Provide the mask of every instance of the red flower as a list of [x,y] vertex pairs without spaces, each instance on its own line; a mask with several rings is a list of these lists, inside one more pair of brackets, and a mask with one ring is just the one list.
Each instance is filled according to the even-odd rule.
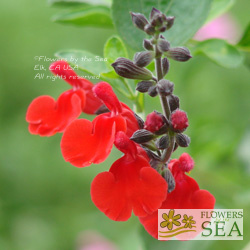
[[137,216],[145,216],[154,212],[161,206],[163,200],[165,200],[167,193],[167,183],[160,174],[149,165],[148,160],[138,154],[137,148],[136,144],[132,141],[122,132],[118,132],[115,141],[115,146],[126,155],[114,162],[109,171],[98,174],[94,179],[91,186],[91,196],[94,203],[102,212],[112,220],[121,221],[125,221],[129,219],[133,210],[134,214]]
[[77,167],[83,167],[88,166],[93,163],[99,163],[104,161],[108,156],[112,148],[114,141],[116,132],[121,131],[127,132],[129,135],[138,129],[138,124],[132,111],[125,104],[121,104],[109,84],[105,82],[99,82],[93,89],[96,96],[101,99],[110,111],[110,112],[99,115],[91,122],[85,119],[80,119],[73,122],[68,126],[63,135],[61,143],[61,148],[64,159]]
[[164,124],[163,118],[158,114],[155,111],[147,115],[145,123],[144,128],[145,129],[153,133],[159,130]]
[[58,61],[51,64],[50,67],[51,72],[60,77],[68,83],[73,87],[73,89],[80,89],[84,90],[86,96],[86,100],[85,104],[83,108],[83,112],[89,114],[94,114],[102,104],[100,100],[94,96],[92,89],[95,85],[88,80],[78,76],[72,69],[68,63],[64,61]]
[[52,97],[48,96],[42,96],[38,97],[32,101],[28,108],[26,116],[26,120],[29,124],[29,129],[30,133],[34,134],[38,134],[41,136],[51,136],[58,132],[63,132],[68,125],[80,115],[82,111],[87,113],[92,114],[102,105],[101,101],[97,98],[96,98],[92,92],[93,84],[87,80],[79,77],[76,74],[70,67],[68,63],[64,61],[58,61],[51,64],[50,69],[53,73],[61,77],[67,82],[72,85],[73,89],[66,91],[59,96],[58,100],[55,101]]
[[48,96],[42,96],[38,97],[32,101],[28,108],[26,115],[26,120],[29,124],[29,132],[32,134],[38,134],[41,136],[51,136],[58,132],[63,132],[67,126],[81,114],[84,104],[85,100],[85,95],[82,90],[78,89],[79,90],[69,90],[65,92],[60,95],[56,102],[52,97]]
[[[213,195],[206,190],[200,190],[198,185],[196,181],[192,178],[186,175],[184,169],[186,168],[182,165],[183,161],[177,160],[175,159],[170,162],[169,167],[175,179],[176,185],[175,189],[169,194],[166,199],[162,204],[162,206],[158,209],[213,209],[215,204],[215,199]],[[158,237],[158,210],[152,214],[144,217],[140,217],[139,220],[146,230],[150,235],[157,239]],[[191,164],[191,161],[188,162]],[[179,158],[183,158],[182,156]]]
[[179,132],[183,132],[189,125],[187,115],[185,112],[178,109],[176,110],[171,114],[171,118],[172,126],[174,130],[174,131]]

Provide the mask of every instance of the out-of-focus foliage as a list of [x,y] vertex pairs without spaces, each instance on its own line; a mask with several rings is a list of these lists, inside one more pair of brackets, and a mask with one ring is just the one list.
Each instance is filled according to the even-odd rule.
[[[245,236],[243,241],[205,241],[200,244],[196,242],[159,242],[146,234],[135,216],[127,222],[112,222],[92,204],[89,192],[91,181],[97,173],[107,170],[121,154],[116,149],[105,163],[82,169],[78,169],[63,161],[60,150],[60,134],[50,138],[29,135],[25,118],[25,112],[32,99],[39,95],[48,94],[56,98],[64,90],[70,87],[62,80],[58,79],[54,81],[46,77],[51,75],[48,69],[50,62],[48,58],[53,58],[56,51],[83,50],[102,57],[104,43],[116,32],[112,29],[106,29],[66,26],[51,22],[50,18],[56,10],[48,7],[45,1],[22,0],[14,3],[3,0],[0,18],[3,30],[1,42],[1,59],[0,82],[0,233],[0,250],[63,250],[76,249],[77,240],[85,230],[94,230],[111,240],[122,250],[137,250],[141,244],[143,250],[154,249],[224,249],[241,249],[248,244],[247,236],[250,232],[249,215],[244,213],[244,232]],[[250,210],[250,164],[248,156],[250,151],[249,136],[250,126],[249,113],[250,107],[249,96],[250,90],[248,69],[242,65],[235,69],[228,69],[217,66],[198,54],[187,64],[172,62],[168,78],[175,83],[175,92],[181,99],[181,108],[188,112],[190,123],[187,133],[192,139],[189,151],[197,163],[191,174],[203,188],[213,193],[217,200],[216,208],[243,208],[245,212]],[[249,1],[244,0],[235,4],[231,11],[243,28],[248,24]],[[160,111],[160,105],[156,98],[146,97],[146,111],[151,112],[152,108]],[[44,65],[46,69],[44,79],[34,79],[35,75],[43,70],[34,70],[35,65]],[[35,60],[35,56],[46,56],[48,60]],[[176,157],[180,155],[182,150],[175,152]],[[82,66],[87,69],[88,64]]]

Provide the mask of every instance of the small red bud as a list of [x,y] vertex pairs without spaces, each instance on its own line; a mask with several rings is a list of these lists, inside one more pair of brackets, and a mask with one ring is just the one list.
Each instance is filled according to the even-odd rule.
[[184,111],[178,110],[174,111],[171,115],[171,118],[172,126],[175,132],[182,132],[189,126],[188,121],[187,115]]
[[153,133],[159,130],[164,124],[164,122],[161,116],[155,112],[153,112],[147,115],[145,123],[144,128]]
[[194,162],[190,155],[188,153],[184,153],[180,156],[179,161],[179,169],[183,171],[184,172],[188,172],[192,170],[194,166]]

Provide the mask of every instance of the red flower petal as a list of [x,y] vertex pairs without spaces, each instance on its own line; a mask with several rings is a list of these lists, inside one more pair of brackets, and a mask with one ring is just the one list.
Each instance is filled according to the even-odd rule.
[[29,124],[29,132],[32,134],[38,134],[41,136],[51,136],[58,132],[63,132],[67,126],[81,114],[81,110],[85,103],[85,97],[84,93],[80,90],[75,91],[69,90],[60,95],[56,102],[52,97],[48,96],[41,96],[33,100],[29,106],[27,112],[26,116],[26,120]]
[[134,114],[134,112],[126,105],[127,104],[121,103],[122,107],[122,113],[121,111],[122,118],[123,116],[127,123],[127,130],[126,135],[129,137],[131,137],[135,131],[137,131],[139,128],[139,126]]
[[[169,194],[166,199],[162,204],[162,206],[158,209],[213,209],[215,204],[215,199],[212,194],[205,190],[200,190],[198,185],[196,181],[192,178],[188,176],[182,171],[180,169],[178,165],[179,161],[174,159],[170,164],[171,168],[170,168],[172,172],[176,182],[176,186],[174,190]],[[158,210],[156,212],[150,215],[144,217],[140,217],[139,219],[141,223],[144,227],[147,232],[152,236],[157,239],[158,237]],[[181,240],[182,236],[175,236]]]
[[93,114],[99,109],[102,104],[102,103],[94,94],[92,90],[92,89],[95,85],[88,80],[78,76],[66,61],[56,61],[50,65],[50,71],[56,75],[60,76],[60,77],[71,85],[75,88],[80,88],[85,91],[86,99],[86,104],[83,108],[83,112],[87,113],[88,114]]
[[[131,141],[126,144],[126,141],[122,140],[118,142],[116,139],[116,144],[121,143],[118,148],[126,154],[122,158],[118,159],[111,167],[109,171],[98,174],[94,179],[91,186],[91,196],[94,204],[112,220],[124,221],[130,218],[133,209],[134,214],[138,216],[145,216],[152,213],[160,207],[162,202],[165,198],[167,193],[167,183],[156,170],[154,170],[144,158],[136,154],[136,146],[132,147],[135,152],[131,152]],[[121,132],[117,135],[120,136]]]
[[88,166],[93,163],[98,163],[102,162],[107,158],[111,151],[115,136],[115,132],[121,130],[126,132],[126,124],[124,119],[120,116],[109,117],[106,113],[98,116],[91,122],[84,119],[80,119],[73,122],[68,126],[63,135],[61,143],[61,148],[64,159],[68,162],[77,167],[83,167]]

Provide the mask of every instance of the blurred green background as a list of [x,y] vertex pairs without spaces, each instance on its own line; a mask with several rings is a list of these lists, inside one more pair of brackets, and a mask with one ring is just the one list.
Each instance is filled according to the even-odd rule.
[[[169,79],[176,83],[175,92],[181,99],[181,108],[188,112],[190,123],[187,133],[193,140],[188,150],[197,164],[191,174],[197,181],[202,189],[207,189],[217,198],[216,208],[244,208],[244,241],[220,241],[160,242],[147,235],[135,216],[127,222],[112,222],[92,204],[89,192],[91,182],[97,173],[109,169],[113,161],[119,157],[120,153],[116,149],[105,163],[82,169],[78,169],[63,161],[59,147],[61,135],[45,138],[29,135],[25,118],[26,109],[33,98],[45,94],[51,95],[56,98],[64,90],[68,88],[67,84],[60,80],[34,80],[35,56],[53,57],[54,53],[62,49],[84,49],[102,56],[103,43],[116,31],[110,29],[86,28],[79,28],[52,23],[50,19],[58,10],[50,7],[46,1],[21,0],[14,3],[10,1],[2,1],[0,11],[1,34],[0,101],[0,242],[0,250],[63,250],[80,249],[78,245],[87,229],[96,232],[110,240],[121,250],[182,249],[249,249],[250,217],[250,123],[250,91],[249,70],[243,65],[235,69],[225,69],[214,64],[204,57],[198,56],[186,64],[172,63]],[[250,4],[248,0],[239,0],[230,11],[243,31],[248,21]],[[153,109],[161,110],[157,99],[147,97],[146,104],[148,113]],[[174,155],[179,156],[183,150],[178,150]],[[49,61],[43,64],[48,69]]]

